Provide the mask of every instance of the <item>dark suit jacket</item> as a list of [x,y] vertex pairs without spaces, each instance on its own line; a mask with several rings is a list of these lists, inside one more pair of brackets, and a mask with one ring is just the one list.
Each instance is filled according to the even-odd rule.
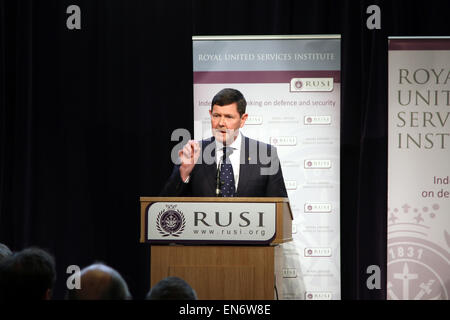
[[[237,190],[235,196],[238,197],[287,197],[287,194],[284,182],[281,168],[276,148],[270,145],[242,136],[240,170]],[[184,183],[181,178],[179,171],[179,165],[175,165],[172,174],[161,192],[161,196],[187,196],[216,197],[217,167],[215,153],[215,146],[214,137],[211,138],[201,141],[201,149],[202,155],[191,173],[189,183]]]

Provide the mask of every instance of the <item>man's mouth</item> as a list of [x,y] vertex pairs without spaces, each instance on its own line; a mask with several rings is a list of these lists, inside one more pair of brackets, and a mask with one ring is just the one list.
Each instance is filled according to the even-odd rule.
[[223,136],[233,136],[234,134],[234,130],[228,129],[215,129],[215,132]]

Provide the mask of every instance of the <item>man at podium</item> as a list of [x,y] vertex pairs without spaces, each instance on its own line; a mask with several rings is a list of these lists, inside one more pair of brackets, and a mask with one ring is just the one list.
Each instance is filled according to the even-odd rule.
[[286,190],[279,159],[275,147],[246,137],[238,130],[244,126],[249,115],[245,113],[247,103],[241,92],[235,89],[225,88],[216,94],[212,100],[210,114],[213,137],[200,141],[190,140],[178,153],[180,164],[175,165],[172,173],[161,192],[161,196],[228,197],[287,197]]

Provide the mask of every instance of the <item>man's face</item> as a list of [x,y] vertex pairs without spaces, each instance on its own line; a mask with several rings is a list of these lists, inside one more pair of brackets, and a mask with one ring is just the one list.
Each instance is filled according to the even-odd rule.
[[214,137],[223,144],[228,145],[232,143],[236,138],[239,132],[239,129],[243,127],[248,116],[248,114],[243,114],[241,117],[237,109],[237,103],[233,103],[225,106],[214,105],[210,111],[211,120],[211,124]]

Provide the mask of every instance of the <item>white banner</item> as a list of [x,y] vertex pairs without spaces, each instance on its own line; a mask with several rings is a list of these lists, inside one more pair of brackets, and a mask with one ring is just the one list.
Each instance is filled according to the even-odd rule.
[[278,299],[340,299],[340,174],[340,36],[306,37],[262,37],[193,37],[194,75],[194,133],[196,141],[212,136],[209,112],[213,96],[225,87],[235,88],[242,92],[247,101],[248,120],[241,130],[244,135],[276,146],[280,160],[286,187],[294,217],[293,224],[293,241],[282,245],[282,250],[276,250],[276,271]]
[[389,38],[389,135],[388,166],[388,240],[387,299],[440,300],[449,300],[450,285],[450,144],[450,39],[424,38]]

